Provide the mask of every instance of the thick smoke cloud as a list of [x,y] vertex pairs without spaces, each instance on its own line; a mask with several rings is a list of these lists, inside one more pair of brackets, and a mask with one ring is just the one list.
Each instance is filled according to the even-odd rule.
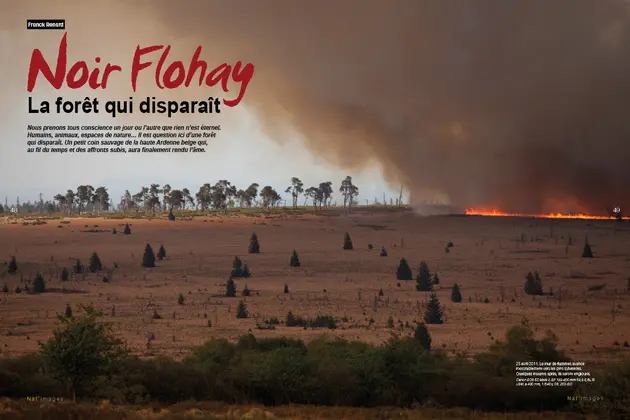
[[256,64],[256,73],[243,102],[258,114],[268,133],[280,141],[300,133],[312,151],[349,170],[379,161],[392,185],[404,184],[411,192],[415,203],[439,201],[465,207],[494,207],[515,212],[580,211],[601,214],[616,205],[630,209],[630,40],[628,3],[621,0],[446,0],[333,0],[305,1],[275,0],[187,1],[185,8],[181,3],[161,0],[119,7],[138,18],[163,24],[174,38],[189,37],[213,49],[213,59],[250,61]]
[[350,169],[375,159],[381,162],[391,183],[403,182],[414,194],[414,201],[440,200],[463,206],[496,206],[504,210],[525,212],[582,210],[600,214],[615,205],[630,209],[630,49],[628,2],[607,0],[421,1],[338,0],[311,2],[285,0],[200,2],[185,9],[171,2],[158,9],[158,15],[175,30],[202,37],[208,42],[217,42],[232,58],[252,60],[259,71],[248,93],[247,102],[254,107],[272,135],[289,125],[302,134],[312,150]]

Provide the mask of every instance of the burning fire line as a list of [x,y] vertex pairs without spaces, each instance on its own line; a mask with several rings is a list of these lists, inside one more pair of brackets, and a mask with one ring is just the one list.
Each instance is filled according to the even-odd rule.
[[[480,209],[470,208],[465,210],[465,215],[486,216],[513,217],[542,218],[547,219],[578,219],[601,220],[613,220],[618,219],[614,216],[598,216],[579,213],[575,214],[554,213],[542,214],[534,214],[512,213],[503,212],[497,209]],[[630,217],[622,217],[623,220],[630,220]]]

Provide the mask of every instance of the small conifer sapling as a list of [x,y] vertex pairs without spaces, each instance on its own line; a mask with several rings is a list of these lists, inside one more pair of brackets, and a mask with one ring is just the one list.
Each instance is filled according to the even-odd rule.
[[593,258],[593,255],[592,250],[588,242],[586,242],[584,246],[582,257],[585,258]]
[[405,258],[403,257],[400,261],[396,274],[397,280],[411,280],[412,278],[412,272]]
[[532,272],[528,272],[526,276],[526,281],[524,286],[524,290],[526,294],[531,295],[542,295],[543,291],[542,281],[538,273],[532,274]]
[[346,232],[344,238],[343,250],[351,250],[353,249],[353,245],[352,241],[348,232]]
[[238,306],[237,311],[236,317],[239,319],[243,319],[248,318],[248,312],[246,304],[242,301],[240,301]]
[[432,289],[431,276],[429,268],[426,262],[422,261],[420,265],[418,274],[416,280],[416,291],[431,291]]
[[35,294],[36,293],[44,293],[46,290],[46,285],[43,276],[38,272],[33,282],[33,286]]
[[419,343],[421,347],[427,351],[431,350],[432,339],[428,330],[425,323],[421,323],[416,326],[414,334],[414,339]]
[[260,247],[258,239],[256,233],[252,233],[249,246],[248,251],[251,254],[255,254],[260,253]]
[[155,267],[155,255],[153,250],[149,243],[145,247],[145,248],[142,260],[142,267],[148,268],[152,268]]
[[434,273],[432,279],[432,284],[435,285],[439,285],[440,281],[439,277],[437,273]]
[[232,277],[230,276],[226,284],[226,297],[235,297],[236,295],[236,286],[234,281]]
[[8,273],[13,275],[14,274],[18,271],[18,267],[17,262],[15,256],[12,256],[7,269]]
[[102,266],[100,258],[96,252],[93,252],[90,259],[89,264],[89,268],[90,272],[95,273],[101,270]]
[[295,249],[294,249],[290,259],[290,266],[293,267],[300,267],[301,263],[300,262],[299,257]]
[[424,319],[426,324],[443,324],[443,312],[439,301],[435,293],[432,293],[426,307]]
[[157,255],[157,259],[159,260],[163,260],[165,257],[166,259],[166,253],[165,249],[163,245],[161,245],[159,249]]
[[74,266],[74,272],[77,274],[79,274],[83,272],[83,265],[82,265],[80,260],[78,258]]
[[455,303],[461,303],[462,299],[462,297],[460,289],[457,283],[456,283],[452,286],[451,293],[451,301]]

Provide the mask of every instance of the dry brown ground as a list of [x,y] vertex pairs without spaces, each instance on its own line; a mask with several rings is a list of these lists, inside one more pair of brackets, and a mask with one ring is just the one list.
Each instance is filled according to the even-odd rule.
[[[406,257],[415,272],[421,260],[426,260],[432,271],[438,271],[442,284],[436,293],[445,307],[446,324],[429,327],[435,345],[453,351],[482,351],[525,316],[540,334],[551,328],[570,355],[581,360],[602,360],[630,353],[622,343],[630,338],[630,293],[626,292],[630,268],[630,227],[627,223],[613,230],[613,222],[570,220],[555,221],[552,238],[549,221],[511,218],[455,217],[419,217],[411,214],[377,213],[345,216],[270,216],[266,218],[206,217],[170,222],[163,220],[131,220],[133,235],[111,234],[115,226],[121,233],[124,220],[72,219],[68,225],[53,219],[42,225],[0,224],[0,255],[7,261],[15,254],[21,273],[13,276],[3,273],[0,283],[7,283],[11,292],[0,301],[0,339],[2,356],[14,356],[38,349],[37,341],[47,339],[55,325],[55,315],[63,312],[66,305],[91,304],[102,310],[129,344],[140,353],[146,353],[147,336],[155,335],[150,353],[178,356],[212,337],[235,338],[250,330],[258,336],[296,336],[307,340],[322,334],[379,343],[390,337],[393,331],[387,327],[387,316],[404,321],[420,320],[427,293],[415,292],[415,281],[397,283],[394,273],[401,257]],[[284,320],[289,309],[299,315],[329,314],[350,319],[336,330],[290,328],[282,325],[273,330],[257,331],[256,323],[273,316]],[[243,320],[236,319],[236,307],[241,298],[216,297],[224,292],[233,257],[239,255],[252,271],[252,278],[236,280],[239,293],[246,284],[255,293],[246,299],[251,318]],[[62,282],[58,277],[62,267],[71,267],[77,258],[86,264],[92,252],[97,251],[107,269],[117,264],[109,284],[101,282],[102,273]],[[13,290],[23,281],[30,281],[38,270],[44,274],[48,287],[74,289],[82,293],[14,294]],[[539,270],[546,290],[551,287],[564,298],[524,296],[524,275],[530,270]],[[139,266],[145,244],[150,243],[156,252],[163,243],[169,258],[151,270]],[[261,246],[261,255],[246,254],[251,233],[257,232]],[[457,281],[466,300],[460,304],[450,303],[450,286]],[[596,256],[593,260],[580,258],[586,234]],[[303,267],[291,268],[288,263],[292,250],[297,248]],[[356,249],[342,251],[343,235],[349,231]],[[587,286],[606,284],[602,291],[586,292]],[[153,306],[161,314],[162,320],[152,320]],[[378,257],[382,245],[388,249],[389,257]],[[180,292],[187,298],[183,306],[176,302]],[[449,254],[444,249],[449,240],[455,243]],[[104,233],[81,232],[88,229],[105,229]],[[573,246],[566,246],[568,235],[574,237]],[[374,303],[380,288],[385,296]],[[285,282],[292,293],[282,294]],[[402,334],[412,334],[412,329],[403,329]]]

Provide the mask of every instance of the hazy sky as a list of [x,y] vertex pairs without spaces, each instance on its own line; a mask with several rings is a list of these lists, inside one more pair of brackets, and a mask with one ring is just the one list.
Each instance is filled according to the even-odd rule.
[[[161,117],[148,119],[141,115],[113,119],[103,112],[98,116],[51,114],[29,114],[26,85],[30,56],[33,48],[41,48],[45,58],[54,64],[58,46],[64,31],[26,31],[26,18],[65,18],[67,23],[69,60],[84,59],[91,65],[95,56],[123,66],[123,73],[113,74],[106,91],[98,91],[99,100],[127,99],[132,94],[137,103],[147,95],[169,98],[201,100],[222,93],[205,87],[192,89],[188,92],[160,92],[152,86],[152,73],[146,70],[137,93],[131,92],[129,78],[132,58],[136,45],[173,44],[174,53],[190,61],[195,46],[193,41],[182,40],[182,47],[177,49],[177,38],[168,31],[156,29],[150,21],[137,24],[137,16],[123,16],[105,5],[90,1],[89,13],[78,2],[58,1],[44,13],[40,7],[44,2],[16,2],[0,15],[0,72],[4,79],[1,83],[0,110],[0,180],[0,203],[6,195],[11,204],[19,195],[22,202],[37,199],[40,192],[49,197],[81,184],[106,185],[116,203],[126,188],[135,194],[142,185],[168,183],[174,188],[188,188],[195,193],[201,184],[226,179],[243,189],[253,182],[275,187],[284,198],[291,199],[283,190],[290,184],[290,177],[299,176],[307,187],[331,180],[337,191],[340,181],[347,175],[351,175],[360,189],[362,201],[386,194],[397,198],[398,190],[391,191],[382,176],[379,164],[375,161],[360,169],[345,170],[324,161],[306,148],[300,135],[296,133],[280,142],[263,132],[254,114],[247,110],[247,98],[236,108],[223,107],[223,113],[191,116],[186,119]],[[26,153],[26,128],[27,124],[42,125],[87,124],[93,123],[110,124],[115,122],[133,124],[148,122],[159,124],[176,124],[180,123],[222,125],[222,133],[212,141],[205,154],[135,154],[131,155],[79,154],[70,155]],[[58,95],[72,100],[96,96],[90,89],[54,91],[40,75],[32,97],[37,104],[41,100],[54,101]],[[212,59],[213,42],[197,42],[204,47],[202,56],[212,67],[221,63]],[[256,72],[249,86],[254,86],[258,81]]]
[[[629,208],[630,120],[630,3],[626,0],[317,0],[189,0],[184,3],[167,0],[46,0],[2,1],[0,59],[4,78],[0,80],[3,151],[0,176],[13,180],[4,194],[17,194],[17,190],[52,193],[82,183],[109,184],[115,197],[125,185],[134,190],[152,181],[190,188],[220,179],[231,179],[241,188],[254,181],[284,189],[291,176],[300,176],[308,186],[328,179],[336,184],[347,174],[353,175],[365,198],[381,197],[387,179],[396,192],[401,183],[411,192],[414,203],[437,202],[463,207],[493,207],[512,212],[586,212],[604,215],[614,207]],[[178,123],[220,122],[224,130],[206,156],[106,156],[26,156],[23,150],[25,124],[37,120],[26,112],[25,80],[30,53],[37,45],[48,57],[56,52],[61,32],[24,30],[27,16],[66,18],[70,60],[91,60],[95,55],[123,66],[123,73],[115,74],[107,90],[98,94],[102,100],[127,98],[131,93],[129,71],[136,45],[172,44],[171,58],[189,62],[196,46],[203,45],[202,57],[213,65],[241,61],[255,63],[255,73],[242,105],[218,117],[177,119]],[[199,89],[160,91],[155,88],[150,70],[141,74],[137,97],[154,94],[162,99],[204,99],[218,92]],[[37,99],[53,99],[58,94],[42,85],[32,95]],[[81,98],[93,92],[63,92],[64,97]],[[147,121],[135,115],[125,121],[134,124]]]

